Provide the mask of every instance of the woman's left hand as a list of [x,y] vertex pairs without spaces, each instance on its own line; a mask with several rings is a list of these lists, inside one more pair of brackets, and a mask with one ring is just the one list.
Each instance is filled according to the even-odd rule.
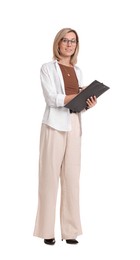
[[94,107],[97,103],[97,99],[95,95],[94,97],[89,97],[91,98],[87,99],[86,104],[87,102],[87,109],[90,108]]

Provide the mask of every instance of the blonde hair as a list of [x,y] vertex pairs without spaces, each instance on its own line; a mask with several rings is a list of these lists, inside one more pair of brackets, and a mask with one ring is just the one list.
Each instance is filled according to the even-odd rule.
[[60,30],[55,37],[53,45],[53,59],[55,59],[59,61],[61,58],[61,56],[59,52],[59,44],[62,39],[63,39],[66,34],[71,32],[75,33],[77,42],[76,48],[74,53],[71,57],[70,63],[73,65],[77,63],[77,57],[79,50],[79,39],[78,35],[76,31],[70,28],[64,28]]

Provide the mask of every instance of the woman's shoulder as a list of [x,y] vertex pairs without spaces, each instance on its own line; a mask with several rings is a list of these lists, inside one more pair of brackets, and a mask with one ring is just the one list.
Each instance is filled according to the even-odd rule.
[[41,73],[46,73],[44,74],[54,71],[56,62],[58,61],[55,60],[53,60],[42,64],[41,69],[40,68]]
[[41,68],[48,68],[54,66],[54,65],[56,62],[56,60],[53,60],[42,64]]

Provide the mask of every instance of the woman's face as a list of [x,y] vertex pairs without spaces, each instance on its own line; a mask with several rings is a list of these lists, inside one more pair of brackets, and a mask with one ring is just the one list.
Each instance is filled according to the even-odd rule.
[[60,40],[59,47],[60,55],[63,57],[70,57],[74,54],[77,44],[76,36],[74,32],[71,32],[67,33],[61,41]]

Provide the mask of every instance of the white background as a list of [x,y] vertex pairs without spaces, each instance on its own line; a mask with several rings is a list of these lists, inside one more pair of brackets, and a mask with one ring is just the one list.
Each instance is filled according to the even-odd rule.
[[[140,148],[139,103],[140,69],[140,9],[136,0],[115,0],[58,1],[32,0],[2,0],[0,4],[0,124],[0,238],[0,259],[39,259],[79,259],[80,257],[97,260],[109,260],[140,259],[140,185],[139,176],[140,172],[139,159]],[[79,245],[71,246],[61,241],[59,218],[59,193],[58,200],[56,222],[56,238],[57,242],[53,248],[44,244],[41,239],[33,237],[33,233],[37,204],[38,166],[38,152],[40,127],[45,105],[40,84],[40,68],[43,63],[52,60],[52,44],[57,31],[64,27],[71,27],[77,30],[80,38],[80,50],[78,64],[83,72],[85,85],[96,79],[107,85],[111,88],[99,98],[97,106],[83,115],[82,161],[81,182],[81,215],[83,230],[83,235],[79,237]]]

